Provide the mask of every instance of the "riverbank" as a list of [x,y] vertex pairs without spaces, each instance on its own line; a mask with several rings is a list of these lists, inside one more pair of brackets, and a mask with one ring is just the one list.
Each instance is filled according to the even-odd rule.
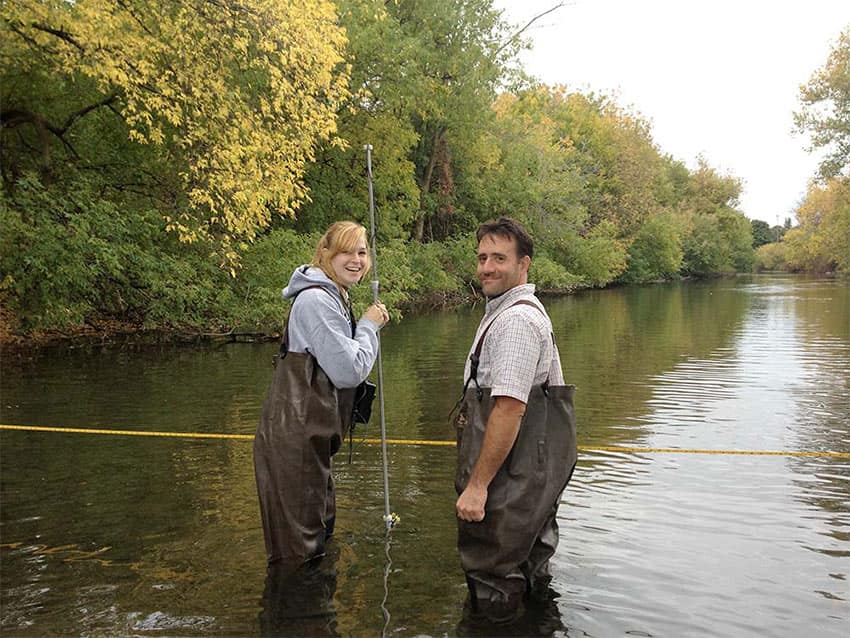
[[0,350],[5,354],[23,353],[53,347],[65,347],[70,348],[100,346],[113,344],[144,345],[199,343],[215,341],[267,341],[279,339],[281,334],[275,331],[263,332],[252,332],[231,330],[224,332],[205,332],[191,328],[153,329],[129,322],[110,320],[92,320],[82,325],[70,327],[62,330],[49,330],[15,331],[15,321],[9,322],[4,315],[0,328]]
[[[137,346],[171,344],[196,344],[214,342],[252,342],[275,341],[280,339],[280,326],[257,330],[235,327],[228,329],[203,329],[197,326],[174,326],[150,328],[139,323],[111,318],[91,318],[82,324],[59,330],[23,330],[14,314],[0,307],[0,349],[4,353],[24,353],[31,350],[56,347],[76,348],[117,344]],[[439,311],[482,302],[483,298],[477,289],[471,287],[465,292],[436,292],[421,296],[414,300],[401,304],[398,310],[401,317]],[[557,289],[538,289],[538,295],[543,298],[556,298],[574,294],[591,287],[575,285]],[[623,284],[612,284],[604,288],[616,288]]]
[[[110,318],[92,318],[82,324],[58,330],[25,330],[20,328],[20,323],[13,313],[4,308],[0,308],[0,350],[9,354],[54,347],[76,348],[114,344],[137,345],[182,344],[217,342],[251,342],[274,341],[280,339],[280,326],[263,330],[250,330],[236,327],[223,330],[204,330],[196,326],[174,326],[166,328],[150,328],[138,323]],[[434,293],[402,305],[399,310],[402,316],[438,311],[473,303],[481,298],[478,292],[472,289],[466,293]],[[559,295],[570,294],[573,290],[565,290],[554,293]]]

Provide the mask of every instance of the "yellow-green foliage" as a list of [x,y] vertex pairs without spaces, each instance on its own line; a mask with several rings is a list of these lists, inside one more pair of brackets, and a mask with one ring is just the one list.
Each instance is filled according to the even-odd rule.
[[785,241],[788,247],[788,258],[790,263],[798,269],[816,271],[841,270],[850,273],[850,179],[834,178],[822,185],[814,184],[810,186],[806,198],[796,212],[799,225],[786,234]]
[[[227,248],[234,240],[250,238],[268,224],[272,211],[292,215],[307,195],[302,180],[305,164],[313,159],[316,143],[334,136],[337,109],[348,94],[348,70],[340,64],[347,37],[338,24],[334,4],[326,0],[229,0],[221,3],[204,0],[78,0],[74,2],[19,0],[0,4],[3,28],[0,52],[4,64],[22,72],[39,71],[55,79],[83,76],[95,79],[103,100],[112,100],[126,122],[129,136],[138,143],[157,146],[182,181],[187,203],[186,209],[167,213],[168,226],[186,242],[217,236]],[[226,248],[227,257],[234,259],[235,253]]]
[[783,270],[787,269],[786,244],[777,242],[762,245],[756,249],[755,262],[755,271],[770,271]]
[[780,243],[773,243],[762,246],[756,251],[756,268],[761,269],[782,269],[794,272],[809,272],[820,273],[837,271],[850,274],[850,180],[834,177],[823,184],[811,183],[806,198],[796,211],[798,225],[785,233]]

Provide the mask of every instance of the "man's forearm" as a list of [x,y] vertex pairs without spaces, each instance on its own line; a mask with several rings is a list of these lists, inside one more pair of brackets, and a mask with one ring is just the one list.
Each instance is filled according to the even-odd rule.
[[468,485],[478,489],[486,489],[510,452],[516,440],[525,410],[525,404],[519,400],[509,397],[500,396],[495,398],[494,405],[489,416],[481,450],[472,471]]
[[489,485],[510,452],[517,437],[525,410],[525,403],[509,397],[496,397],[487,423],[482,447],[466,487],[456,502],[456,514],[463,521],[480,521],[484,519]]

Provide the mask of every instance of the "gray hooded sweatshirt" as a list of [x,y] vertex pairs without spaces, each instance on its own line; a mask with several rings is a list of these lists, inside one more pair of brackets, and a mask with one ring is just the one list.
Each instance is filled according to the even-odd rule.
[[[336,285],[321,269],[304,265],[294,271],[287,286],[283,290],[284,299],[297,297],[292,306],[289,319],[289,349],[293,352],[308,352],[314,356],[322,369],[337,388],[353,388],[367,378],[376,360],[378,352],[378,324],[364,317],[357,324],[354,338],[351,337],[351,326],[346,305]],[[311,286],[322,286],[318,288],[305,289]]]

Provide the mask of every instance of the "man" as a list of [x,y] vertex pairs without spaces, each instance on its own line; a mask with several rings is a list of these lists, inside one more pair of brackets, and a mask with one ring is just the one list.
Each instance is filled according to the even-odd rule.
[[572,402],[573,386],[565,386],[559,354],[553,338],[551,321],[527,279],[533,253],[533,240],[519,223],[507,217],[482,224],[478,230],[478,277],[488,302],[464,371],[465,386],[456,421],[458,432],[458,464],[456,477],[458,530],[458,547],[469,590],[468,606],[472,614],[500,623],[517,618],[524,598],[547,594],[550,577],[548,563],[558,544],[556,514],[561,494],[571,476],[576,460],[575,425]]

